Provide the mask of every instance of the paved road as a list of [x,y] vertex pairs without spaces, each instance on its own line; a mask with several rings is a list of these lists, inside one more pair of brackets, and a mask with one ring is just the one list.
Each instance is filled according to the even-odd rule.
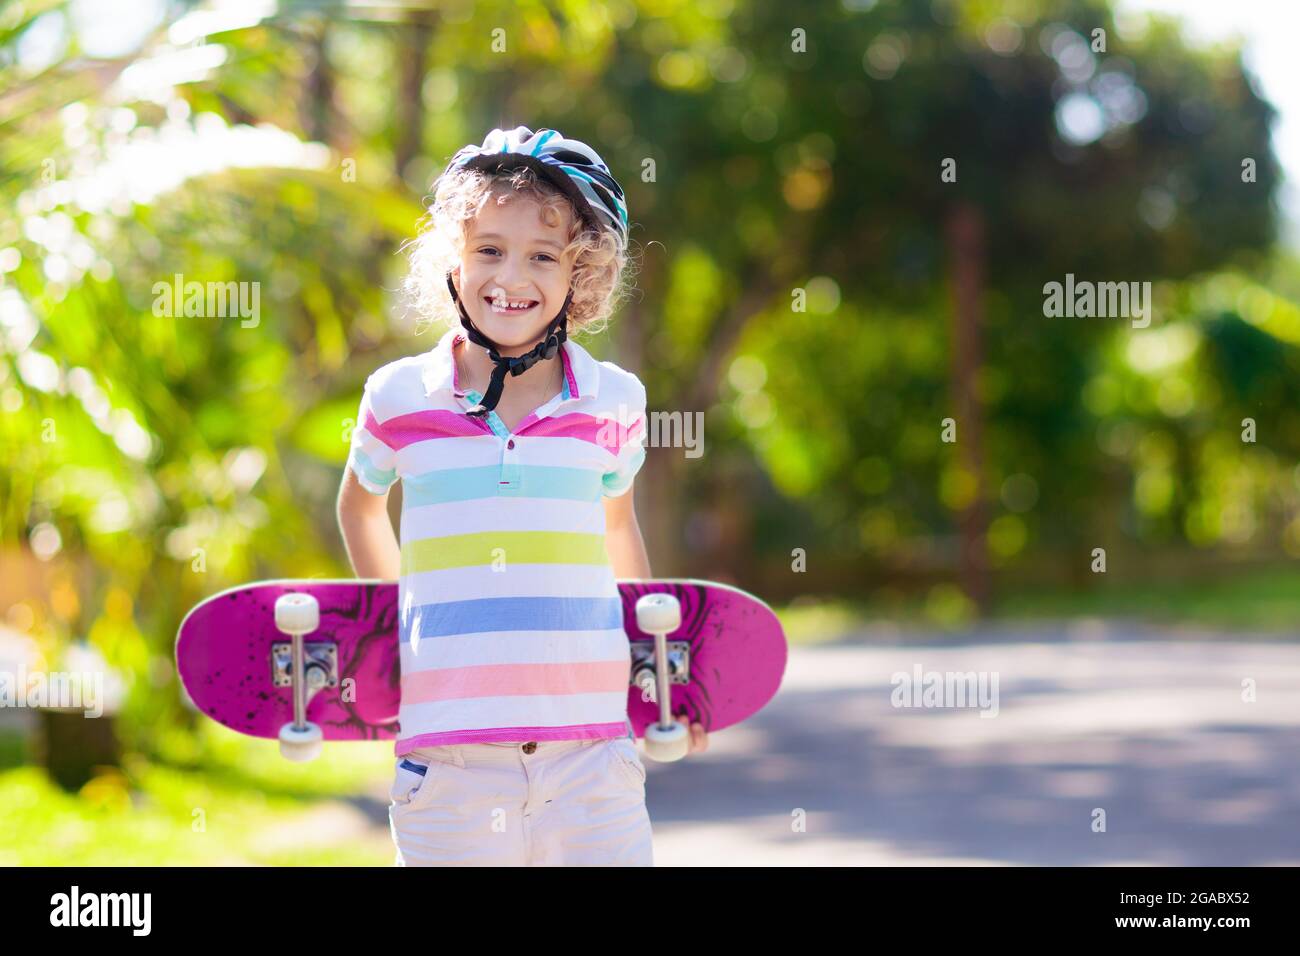
[[[1300,865],[1300,644],[1231,642],[1203,634],[1172,642],[1163,634],[1094,624],[1061,631],[995,628],[969,635],[970,643],[924,643],[925,635],[900,635],[908,644],[842,644],[793,651],[782,691],[753,721],[713,736],[709,751],[672,766],[646,761],[657,865],[977,864],[982,865]],[[891,674],[924,671],[983,672],[998,679],[997,716],[981,717],[978,709],[892,707]],[[1094,809],[1105,811],[1105,832],[1093,832]],[[1254,681],[1255,702],[1243,701],[1244,680]],[[807,824],[801,833],[794,828],[800,810]]]
[[[793,649],[782,690],[768,708],[750,721],[712,736],[709,750],[670,766],[645,759],[658,865],[915,865],[938,864],[1013,865],[1300,865],[1300,642],[1243,642],[1210,632],[1161,632],[1123,625],[1082,622],[1052,627],[988,625],[955,641],[913,632],[879,631],[829,646]],[[332,838],[373,846],[377,860],[390,855],[386,775],[367,794],[322,802],[287,841]],[[891,705],[892,674],[924,671],[997,675],[997,716],[983,717],[979,708],[904,708]],[[1105,832],[1092,832],[1095,809],[1105,810]],[[1243,681],[1253,681],[1255,701],[1243,701]]]

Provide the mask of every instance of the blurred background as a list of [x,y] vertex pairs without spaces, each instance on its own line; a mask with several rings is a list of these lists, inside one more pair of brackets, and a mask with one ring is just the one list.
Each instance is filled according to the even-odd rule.
[[[308,767],[281,762],[274,743],[238,737],[194,712],[176,677],[172,648],[181,617],[207,595],[261,578],[350,577],[334,504],[363,381],[377,366],[433,347],[440,330],[418,335],[396,292],[428,188],[453,152],[499,126],[553,127],[595,146],[626,190],[633,227],[636,288],[604,334],[577,340],[642,377],[651,411],[703,417],[703,454],[651,446],[635,496],[655,575],[729,581],[770,601],[794,644],[784,692],[757,719],[714,736],[707,754],[648,770],[657,863],[1300,863],[1300,652],[1300,280],[1295,177],[1300,168],[1300,11],[1293,4],[1162,0],[820,0],[795,7],[772,0],[471,3],[128,0],[11,0],[0,5],[0,673],[90,671],[106,675],[106,713],[95,720],[52,707],[0,706],[0,864],[387,864],[391,745],[332,745]],[[1002,699],[996,720],[958,709],[911,712],[891,704],[891,675],[914,669],[998,674]],[[1044,286],[1075,281],[1151,283],[1151,320],[1049,316]],[[189,315],[157,304],[174,277],[258,289],[257,314]]]

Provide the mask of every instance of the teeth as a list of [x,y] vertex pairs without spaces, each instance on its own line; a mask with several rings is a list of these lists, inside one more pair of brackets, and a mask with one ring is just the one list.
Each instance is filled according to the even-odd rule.
[[532,300],[520,299],[510,300],[505,294],[503,288],[495,287],[490,298],[494,311],[502,312],[507,311],[523,311],[532,306]]
[[531,307],[531,300],[507,300],[499,297],[491,300],[492,307],[496,311],[522,311]]

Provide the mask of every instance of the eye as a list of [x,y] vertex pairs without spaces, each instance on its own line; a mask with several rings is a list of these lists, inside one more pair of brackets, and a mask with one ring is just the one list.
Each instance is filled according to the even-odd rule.
[[[490,254],[500,251],[495,248],[497,247],[487,246],[476,250],[481,254]],[[554,263],[557,261],[548,254],[537,254],[547,262]]]

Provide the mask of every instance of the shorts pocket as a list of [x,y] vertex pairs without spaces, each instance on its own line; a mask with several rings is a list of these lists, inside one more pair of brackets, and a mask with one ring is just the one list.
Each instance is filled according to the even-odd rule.
[[626,737],[611,739],[606,745],[619,771],[631,786],[643,788],[646,780],[646,772],[637,752],[636,745]]
[[[432,761],[425,767],[419,762],[399,757],[396,765],[394,781],[390,789],[390,797],[391,809],[395,811],[419,805],[432,794],[437,777],[446,765],[438,761]],[[414,769],[413,766],[421,766],[425,772]]]

